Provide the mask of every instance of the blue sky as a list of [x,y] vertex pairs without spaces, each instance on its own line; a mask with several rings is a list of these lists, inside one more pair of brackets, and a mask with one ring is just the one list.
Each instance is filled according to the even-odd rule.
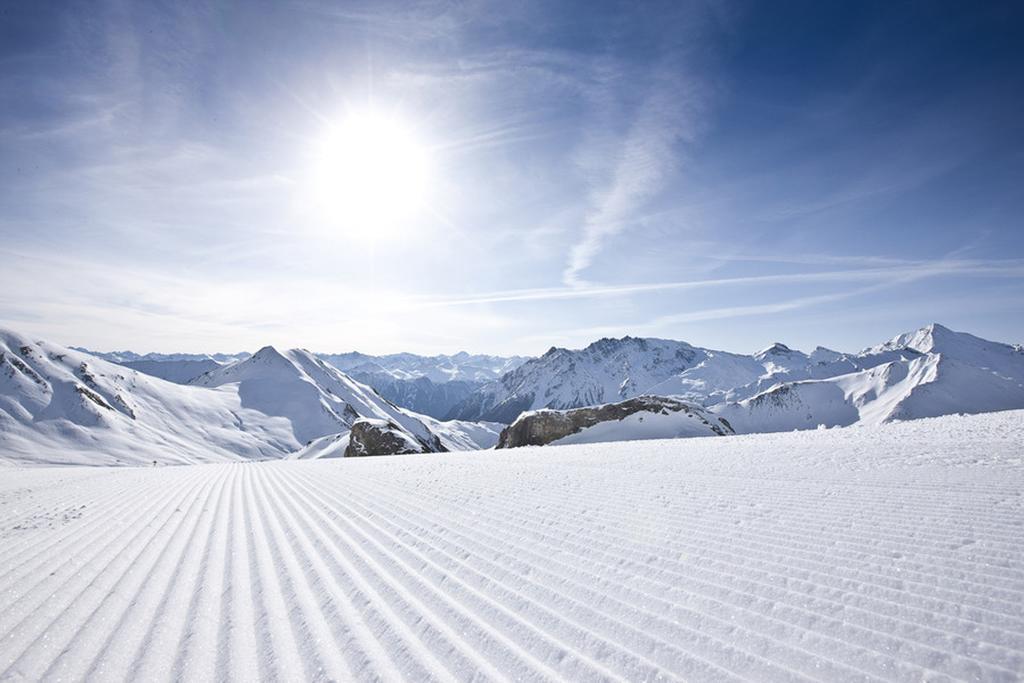
[[[734,351],[751,351],[777,340],[810,350],[816,343],[851,351],[933,321],[998,340],[1024,342],[1024,54],[1020,3],[869,2],[549,3],[515,2],[333,3],[309,2],[7,2],[0,16],[0,323],[66,344],[145,351],[234,351],[271,343],[326,351],[539,353],[553,345],[577,347],[603,336],[661,336]],[[324,141],[355,112],[401,124],[428,161],[420,202],[385,232],[322,202]],[[382,210],[406,201],[406,189],[386,187]]]

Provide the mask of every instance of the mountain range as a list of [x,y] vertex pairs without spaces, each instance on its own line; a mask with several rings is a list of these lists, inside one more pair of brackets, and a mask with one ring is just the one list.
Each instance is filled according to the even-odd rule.
[[[852,354],[819,347],[808,354],[777,343],[750,356],[709,349],[679,341],[645,338],[601,339],[580,350],[554,348],[534,359],[457,354],[450,356],[323,354],[266,347],[253,354],[195,356],[116,353],[117,362],[9,332],[0,333],[0,457],[8,462],[142,463],[313,457],[489,448],[501,438],[502,446],[779,431],[888,422],[941,415],[1024,408],[1024,348],[995,342],[932,324]],[[434,400],[430,411],[416,409]]]
[[[533,421],[551,422],[551,408],[570,415],[593,404],[619,404],[638,396],[666,396],[681,399],[705,411],[711,425],[719,418],[735,433],[773,432],[861,424],[875,424],[958,413],[975,413],[1024,408],[1024,348],[991,341],[932,324],[852,355],[818,347],[809,355],[777,343],[749,357],[694,347],[681,342],[649,339],[603,339],[580,351],[554,349],[481,389],[464,404],[461,417],[505,421],[515,414],[510,434],[538,429],[521,423]],[[587,426],[569,440],[561,435],[559,443],[665,437],[670,411],[660,407],[630,415],[631,427]],[[694,423],[676,419],[688,431]]]
[[[675,396],[705,407],[742,402],[779,387],[800,382],[825,381],[891,366],[890,373],[899,374],[895,366],[906,366],[921,358],[914,370],[925,364],[941,364],[945,372],[960,372],[954,366],[974,367],[998,384],[1000,377],[1008,378],[1005,390],[1015,397],[1022,375],[1021,363],[1024,358],[1021,347],[984,340],[969,334],[954,332],[936,323],[857,353],[843,353],[820,347],[808,354],[777,343],[750,356],[692,346],[686,342],[646,338],[601,339],[580,350],[554,348],[479,389],[453,411],[453,417],[511,422],[522,412],[544,408],[569,409],[620,401],[642,395]],[[986,405],[999,405],[1011,399],[993,401],[972,396]]]
[[938,324],[933,324],[850,356],[843,356],[832,361],[803,367],[767,387],[764,380],[759,381],[756,394],[718,408],[716,412],[732,421],[740,432],[779,431],[807,428],[814,425],[843,426],[856,423],[877,424],[957,413],[980,413],[1024,407],[1024,347],[988,341],[966,333],[954,332]]
[[[470,450],[494,445],[498,430],[487,425],[443,422],[400,408],[307,351],[297,349],[281,352],[271,347],[210,370],[182,386],[97,357],[7,331],[0,331],[0,460],[11,463],[106,464],[181,463],[341,455],[351,446],[349,436],[357,424],[366,422],[358,432],[383,442],[406,444],[405,451]],[[372,454],[364,442],[355,449]]]
[[[461,352],[451,355],[422,356],[410,353],[402,353],[377,356],[356,352],[344,353],[319,353],[315,355],[358,381],[371,386],[384,398],[416,412],[442,419],[450,414],[453,408],[486,383],[496,379],[529,359],[521,356],[503,357]],[[187,384],[202,374],[222,366],[248,358],[251,354],[244,352],[232,354],[166,354],[154,353],[140,354],[130,351],[95,352],[79,347],[71,347],[78,350],[172,382]]]

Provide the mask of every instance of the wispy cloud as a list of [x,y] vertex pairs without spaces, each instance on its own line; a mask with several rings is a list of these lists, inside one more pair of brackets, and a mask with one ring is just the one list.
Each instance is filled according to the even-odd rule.
[[[803,276],[778,276],[804,278],[790,281],[815,281],[873,280],[872,284],[829,293],[795,297],[755,304],[713,307],[657,316],[647,321],[630,325],[628,333],[638,335],[674,334],[683,324],[767,316],[793,312],[857,298],[915,282],[943,276],[969,276],[1019,279],[1024,278],[1024,259],[998,262],[958,261],[924,263],[917,267],[807,274]],[[554,331],[546,335],[546,343],[561,339],[594,339],[601,336],[622,334],[622,326],[602,325],[579,329]],[[755,284],[758,278],[736,278],[725,282]],[[763,281],[776,283],[785,281],[772,277]],[[702,286],[713,281],[702,281]],[[530,341],[543,341],[531,337]]]
[[559,287],[497,291],[468,297],[415,299],[416,305],[426,307],[440,307],[513,302],[597,298],[655,292],[723,287],[811,283],[876,281],[891,282],[905,282],[927,277],[954,276],[999,277],[1024,277],[1024,260],[1012,259],[1003,261],[951,260],[906,262],[898,266],[767,275],[651,283],[641,283],[603,286],[587,284]]
[[[676,170],[679,160],[677,145],[682,141],[691,140],[696,133],[698,112],[704,107],[704,89],[696,79],[689,79],[676,70],[666,68],[650,83],[648,95],[638,106],[621,142],[612,149],[607,149],[607,138],[615,133],[603,131],[602,155],[608,154],[612,162],[608,174],[593,173],[591,199],[579,240],[571,248],[563,277],[565,284],[578,287],[586,284],[582,276],[608,238],[624,230],[634,215],[663,189],[667,178]],[[633,74],[622,74],[620,78],[634,78]]]
[[[821,295],[792,298],[760,304],[708,308],[658,317],[642,323],[630,326],[629,333],[635,335],[652,335],[665,334],[681,324],[769,315],[799,310],[851,298],[877,290],[882,285],[873,285],[846,291]],[[584,338],[589,340],[604,336],[612,336],[622,334],[622,326],[602,325],[585,328],[551,332],[545,336],[549,340]]]

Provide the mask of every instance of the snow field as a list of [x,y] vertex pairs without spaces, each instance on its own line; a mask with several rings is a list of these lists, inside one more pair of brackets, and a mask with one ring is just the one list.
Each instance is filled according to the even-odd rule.
[[1024,411],[837,430],[342,460],[271,462],[148,468],[4,468],[0,475],[0,680],[351,680],[677,680],[1020,680],[1024,662]]

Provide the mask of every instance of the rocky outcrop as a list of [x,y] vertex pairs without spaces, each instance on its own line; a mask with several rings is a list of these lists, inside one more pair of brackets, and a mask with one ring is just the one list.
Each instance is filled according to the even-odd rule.
[[[605,422],[620,422],[640,412],[655,415],[669,415],[677,413],[693,418],[706,428],[707,435],[725,435],[733,433],[732,427],[724,419],[714,418],[698,407],[677,399],[654,396],[641,396],[621,402],[590,407],[567,410],[546,409],[524,413],[509,426],[502,431],[497,448],[509,448],[531,445],[545,445]],[[642,422],[642,415],[637,422]]]
[[347,447],[343,457],[353,457],[383,455],[392,455],[431,452],[442,452],[446,450],[435,436],[430,442],[418,439],[395,423],[389,420],[371,419],[363,418],[352,424]]

